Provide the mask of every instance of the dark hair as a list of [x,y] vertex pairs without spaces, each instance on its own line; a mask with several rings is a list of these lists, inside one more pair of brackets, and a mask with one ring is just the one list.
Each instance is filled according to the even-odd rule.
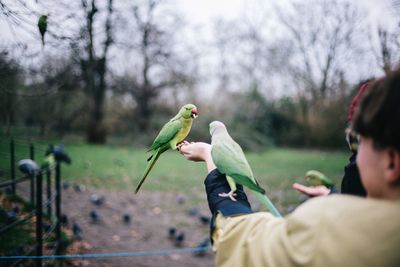
[[353,130],[365,137],[372,138],[375,145],[382,148],[392,147],[400,151],[400,71],[396,71],[383,78],[377,80],[371,84],[363,95],[356,111],[353,121]]

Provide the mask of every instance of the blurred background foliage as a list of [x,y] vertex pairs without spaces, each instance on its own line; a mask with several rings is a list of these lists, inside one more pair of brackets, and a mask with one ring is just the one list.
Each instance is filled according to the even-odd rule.
[[[147,0],[138,1],[84,0],[34,3],[1,1],[0,18],[23,35],[12,42],[3,41],[0,52],[0,118],[3,134],[10,135],[12,128],[26,128],[43,138],[74,138],[90,143],[109,143],[132,144],[143,147],[148,146],[164,123],[175,114],[181,105],[190,102],[198,105],[200,116],[195,122],[189,140],[209,141],[208,123],[216,119],[225,122],[233,137],[247,150],[260,151],[272,146],[345,149],[344,133],[348,105],[363,80],[389,72],[398,66],[400,26],[385,27],[376,20],[366,19],[368,11],[350,1],[338,0],[287,1],[285,5],[262,5],[259,1],[260,8],[247,10],[237,19],[215,19],[211,41],[189,26],[190,19],[172,9],[173,1]],[[43,11],[50,12],[45,46],[41,48],[40,37],[36,28],[36,20]]]

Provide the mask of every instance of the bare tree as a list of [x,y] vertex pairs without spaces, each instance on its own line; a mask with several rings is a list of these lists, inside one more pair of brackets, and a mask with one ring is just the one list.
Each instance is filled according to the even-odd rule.
[[392,1],[392,5],[395,10],[399,16],[400,14],[400,1],[398,0],[392,0],[391,3]]
[[315,0],[304,2],[294,2],[291,9],[285,9],[277,8],[277,13],[280,20],[287,30],[288,34],[287,42],[291,44],[291,56],[288,60],[287,68],[295,83],[301,85],[307,95],[313,99],[325,99],[330,93],[334,93],[335,88],[337,87],[338,75],[346,72],[349,68],[350,64],[357,64],[356,60],[360,53],[360,48],[358,44],[362,38],[363,29],[362,24],[363,18],[359,12],[359,8],[345,1],[333,0]]
[[238,55],[236,63],[238,74],[235,76],[239,77],[242,82],[236,81],[243,88],[253,90],[257,88],[262,92],[266,93],[271,96],[272,81],[271,76],[272,76],[271,69],[273,58],[273,54],[271,58],[270,50],[273,45],[274,41],[271,37],[271,33],[270,6],[263,1],[254,2],[250,2],[237,22],[237,26],[235,30],[237,33],[237,43],[234,48],[237,52]]
[[218,60],[217,67],[218,93],[222,90],[250,90],[255,87],[264,90],[270,86],[270,80],[266,78],[270,67],[269,47],[273,41],[264,33],[268,32],[268,23],[269,17],[264,9],[260,8],[261,2],[260,2],[257,9],[246,9],[244,14],[237,19],[228,21],[219,18],[214,25],[214,44]]
[[[105,94],[107,87],[106,80],[106,76],[108,72],[108,63],[109,51],[113,41],[113,31],[112,27],[113,11],[113,0],[82,0],[70,2],[62,1],[44,1],[28,4],[24,1],[20,0],[16,0],[15,3],[7,5],[0,1],[0,14],[4,15],[9,23],[11,29],[22,29],[29,33],[31,38],[39,39],[37,27],[37,20],[40,14],[38,10],[49,14],[48,29],[46,34],[49,38],[46,41],[46,47],[42,48],[37,46],[41,51],[36,53],[37,60],[45,59],[44,55],[48,54],[50,50],[55,48],[59,51],[65,49],[72,48],[74,54],[81,67],[80,77],[76,77],[84,83],[79,84],[87,96],[88,119],[86,137],[88,142],[95,143],[104,143],[106,140],[106,129],[103,122],[104,118],[104,110]],[[45,94],[49,91],[45,87],[36,95]],[[40,76],[40,68],[38,71]]]
[[232,67],[235,59],[232,52],[232,43],[234,43],[237,38],[237,33],[233,30],[237,29],[237,28],[234,22],[227,22],[221,19],[217,19],[214,24],[214,37],[215,41],[214,44],[218,60],[216,68],[217,68],[216,72],[218,83],[217,87],[218,93],[226,92],[232,85]]
[[381,67],[385,74],[388,74],[394,70],[399,65],[400,61],[400,25],[393,29],[389,29],[386,27],[378,26],[376,31],[377,37],[376,35],[377,43],[375,46],[373,43],[373,37],[370,37],[371,47],[379,66]]
[[174,39],[175,32],[179,31],[180,23],[176,15],[169,13],[163,13],[165,20],[159,18],[163,18],[157,15],[162,6],[162,1],[158,0],[145,0],[142,5],[133,7],[134,31],[130,37],[130,46],[131,50],[134,54],[135,61],[133,69],[129,74],[131,77],[131,85],[128,92],[136,102],[136,120],[140,131],[146,131],[148,127],[153,114],[153,109],[150,104],[155,100],[164,89],[173,87],[188,82],[188,77],[180,66],[184,67],[185,62],[179,62],[179,58],[177,54],[174,50],[177,44]]
[[107,88],[106,81],[108,53],[113,40],[112,35],[113,0],[107,0],[106,15],[103,26],[104,34],[104,39],[101,46],[96,46],[96,34],[95,29],[96,15],[99,11],[96,0],[81,0],[81,4],[85,17],[85,22],[82,31],[82,38],[85,44],[85,54],[80,58],[83,78],[85,85],[86,92],[89,97],[89,121],[87,131],[87,141],[91,143],[104,143],[106,140],[106,130],[103,124],[104,116],[104,109],[105,93]]
[[0,51],[0,118],[1,116],[0,123],[5,126],[5,133],[9,134],[11,125],[15,122],[16,104],[17,99],[15,93],[18,89],[23,83],[23,71],[20,65],[14,60],[9,58],[6,51]]

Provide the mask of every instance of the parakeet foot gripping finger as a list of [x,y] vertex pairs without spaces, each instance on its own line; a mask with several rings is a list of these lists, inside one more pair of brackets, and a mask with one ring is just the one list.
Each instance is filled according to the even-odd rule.
[[238,196],[237,195],[235,192],[237,189],[236,183],[234,179],[231,177],[227,175],[226,178],[229,185],[231,189],[230,192],[226,193],[220,193],[219,196],[222,197],[228,197],[233,201],[237,201],[234,196]]
[[237,201],[235,198],[235,196],[237,196],[236,192],[235,194],[234,191],[230,191],[229,193],[219,193],[218,195],[221,197],[228,197],[233,201]]

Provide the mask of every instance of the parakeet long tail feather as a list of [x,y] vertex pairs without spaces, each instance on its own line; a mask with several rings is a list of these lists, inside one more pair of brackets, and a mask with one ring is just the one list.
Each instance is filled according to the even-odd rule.
[[260,202],[264,204],[266,207],[274,216],[278,217],[282,217],[282,216],[279,211],[278,211],[274,205],[266,195],[259,193],[261,192],[253,191],[255,195],[256,195]]
[[149,173],[152,169],[154,166],[154,165],[161,154],[162,153],[161,149],[159,149],[150,157],[150,161],[148,163],[141,180],[140,181],[135,190],[135,194],[137,193],[145,180]]

